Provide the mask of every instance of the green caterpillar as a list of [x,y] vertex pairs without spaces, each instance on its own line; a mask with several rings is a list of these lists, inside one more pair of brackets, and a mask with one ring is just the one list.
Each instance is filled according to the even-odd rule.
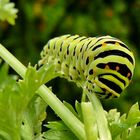
[[41,54],[41,59],[39,62],[40,65],[45,64],[49,64],[47,65],[54,64],[55,66],[55,70],[57,73],[61,73],[61,76],[67,79],[75,82],[78,84],[82,85],[83,88],[87,88],[89,92],[94,92],[100,97],[104,98],[108,98],[119,97],[121,92],[128,86],[132,78],[135,65],[135,60],[133,54],[124,43],[120,41],[120,40],[110,36],[94,37],[88,37],[76,35],[64,35],[50,40],[44,48]]

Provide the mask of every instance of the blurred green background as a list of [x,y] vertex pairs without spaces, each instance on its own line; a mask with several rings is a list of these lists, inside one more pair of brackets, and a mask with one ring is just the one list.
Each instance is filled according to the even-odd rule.
[[[63,0],[32,0],[28,1],[22,0],[13,1],[11,2],[15,2],[15,6],[19,9],[18,16],[15,26],[11,26],[6,22],[0,22],[0,39],[2,44],[18,58],[21,62],[27,66],[30,61],[32,65],[37,63],[40,58],[40,52],[49,39],[58,36],[65,34],[78,34],[80,35],[91,36],[110,35],[120,39],[128,45],[133,51],[136,58],[136,66],[135,70],[134,77],[129,87],[127,88],[119,99],[114,99],[106,101],[102,101],[105,109],[118,108],[119,111],[123,112],[127,112],[131,105],[137,101],[140,103],[140,43],[140,0],[88,0],[78,0],[80,1],[73,0],[69,1]],[[68,82],[64,79],[56,78],[48,83],[48,86],[52,86],[52,89],[57,95],[60,99],[71,103],[74,105],[75,100],[80,100],[81,96],[81,89],[77,88],[75,84]]]

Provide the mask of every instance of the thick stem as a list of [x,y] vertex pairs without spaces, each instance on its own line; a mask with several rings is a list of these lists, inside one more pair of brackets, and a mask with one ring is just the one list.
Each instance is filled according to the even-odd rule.
[[70,112],[58,98],[44,85],[42,86],[38,89],[39,94],[46,102],[58,115],[66,124],[75,134],[76,135],[80,138],[78,139],[85,140],[85,136],[84,125]]
[[[85,135],[84,126],[65,106],[45,85],[42,85],[38,90],[39,95],[43,98],[46,102],[65,123],[75,134],[79,139],[84,140],[86,139]],[[0,56],[16,71],[20,76],[24,78],[26,71],[26,67],[21,63],[5,48],[0,44]]]

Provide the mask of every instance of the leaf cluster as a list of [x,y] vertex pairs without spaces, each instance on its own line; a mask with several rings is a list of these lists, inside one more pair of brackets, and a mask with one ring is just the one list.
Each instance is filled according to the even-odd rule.
[[14,25],[15,23],[15,18],[17,18],[17,13],[18,11],[15,7],[14,9],[15,4],[13,2],[9,2],[9,0],[0,0],[0,20],[5,21],[3,20],[7,20],[10,24]]
[[[108,112],[105,112],[108,121],[110,132],[111,132],[112,140],[131,140],[136,139],[134,140],[139,140],[140,136],[140,128],[138,125],[138,124],[140,121],[140,112],[139,108],[138,103],[137,103],[132,106],[127,114],[120,115],[120,111],[119,113],[116,109],[112,109]],[[45,138],[47,138],[47,140],[56,140],[60,139],[60,140],[64,138],[67,140],[76,140],[78,139],[74,136],[76,135],[72,135],[70,130],[67,128],[63,122],[59,122],[53,121],[55,122],[49,122],[47,126],[46,127],[50,129],[46,132],[45,133]],[[74,110],[70,104],[66,103],[65,104],[70,110],[76,114],[76,116],[79,116],[79,119],[82,119],[82,109],[81,111],[80,103],[76,103],[76,107],[78,105],[77,111],[74,111]],[[96,128],[96,124],[94,124],[95,126]],[[79,113],[76,113],[77,112]]]
[[8,75],[8,67],[5,63],[1,68],[0,75],[0,125],[0,139],[12,140],[11,139],[11,138],[15,140],[26,139],[24,140],[29,140],[42,138],[41,130],[42,126],[42,121],[45,119],[46,115],[46,108],[47,104],[38,96],[37,97],[36,91],[40,85],[41,84],[39,78],[39,76],[35,69],[35,68],[29,66],[28,70],[27,70],[25,78],[23,80],[19,80],[18,77],[12,75]]

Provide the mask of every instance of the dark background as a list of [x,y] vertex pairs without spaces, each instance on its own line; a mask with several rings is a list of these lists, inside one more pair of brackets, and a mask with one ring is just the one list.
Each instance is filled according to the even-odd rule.
[[[11,1],[15,3],[15,7],[19,9],[18,16],[15,26],[11,26],[6,22],[0,22],[0,39],[2,44],[18,58],[21,62],[27,66],[30,61],[32,65],[37,63],[40,58],[40,52],[49,39],[58,36],[65,34],[76,34],[88,36],[93,36],[110,35],[120,39],[124,42],[133,50],[136,60],[136,66],[133,79],[130,85],[124,92],[120,98],[106,101],[102,101],[103,105],[106,110],[113,108],[117,108],[120,112],[127,112],[131,105],[136,102],[140,102],[140,0],[88,0],[73,0],[69,1],[65,0],[33,0],[27,1],[23,0]],[[75,84],[71,83],[64,79],[56,78],[47,84],[53,88],[53,90],[61,100],[64,100],[74,105],[75,100],[80,100],[81,96],[81,89],[77,88]]]

